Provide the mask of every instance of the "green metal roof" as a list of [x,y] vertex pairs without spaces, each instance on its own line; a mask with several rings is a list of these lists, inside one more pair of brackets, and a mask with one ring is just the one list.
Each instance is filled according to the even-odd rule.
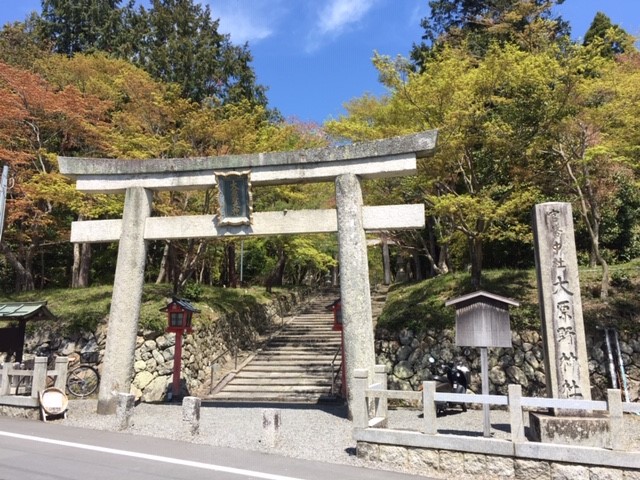
[[0,303],[0,320],[34,320],[55,319],[55,317],[46,306],[47,302],[26,302],[4,303]]

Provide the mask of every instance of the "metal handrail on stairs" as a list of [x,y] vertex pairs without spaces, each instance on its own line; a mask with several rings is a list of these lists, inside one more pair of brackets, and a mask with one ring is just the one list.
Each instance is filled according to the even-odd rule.
[[341,344],[337,349],[331,362],[332,379],[331,388],[331,394],[332,396],[336,395],[336,381],[341,372],[342,362],[341,362],[338,367],[335,371],[335,366],[337,355],[341,352],[342,346]]

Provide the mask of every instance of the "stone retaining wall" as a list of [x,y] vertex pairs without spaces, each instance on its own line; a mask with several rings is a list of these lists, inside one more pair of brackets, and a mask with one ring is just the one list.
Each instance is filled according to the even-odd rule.
[[[429,330],[420,334],[406,329],[394,334],[379,328],[376,335],[376,349],[377,363],[386,365],[389,371],[388,378],[389,389],[416,390],[422,381],[431,379],[430,356],[434,357],[437,365],[450,362],[460,362],[472,369],[470,391],[481,393],[480,362],[480,349],[455,347],[455,332],[451,330]],[[489,368],[490,394],[506,394],[509,383],[522,385],[523,396],[546,396],[544,357],[541,335],[536,331],[512,332],[513,348],[489,348]],[[603,332],[587,333],[587,349],[589,353],[589,367],[592,390],[592,398],[598,400],[606,398],[606,390],[609,386],[608,362]],[[640,385],[640,338],[620,331],[620,349],[628,382],[631,402],[638,400]]]
[[432,478],[455,478],[459,480],[496,479],[530,480],[575,479],[606,480],[640,480],[640,470],[634,470],[535,460],[444,450],[438,450],[363,442],[357,442],[357,457],[378,462],[400,466],[410,472],[416,472]]

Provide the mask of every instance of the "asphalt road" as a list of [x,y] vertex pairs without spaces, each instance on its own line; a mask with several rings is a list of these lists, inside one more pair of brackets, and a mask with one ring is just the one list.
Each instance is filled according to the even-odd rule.
[[187,480],[213,479],[220,480],[264,479],[269,480],[324,480],[328,479],[351,480],[359,479],[376,480],[415,480],[421,477],[392,472],[295,459],[262,453],[200,445],[163,439],[103,431],[82,429],[30,420],[0,417],[0,480],[24,479],[29,480],[95,480],[125,478],[129,480],[160,480],[164,479]]

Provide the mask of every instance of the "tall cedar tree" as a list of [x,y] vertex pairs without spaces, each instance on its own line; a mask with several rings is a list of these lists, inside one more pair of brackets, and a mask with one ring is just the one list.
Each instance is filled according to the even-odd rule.
[[[120,6],[123,0],[87,0],[80,2],[76,0],[42,0],[42,19],[40,26],[43,37],[54,42],[54,51],[70,56],[80,52],[88,52],[97,50],[111,52],[120,40],[123,29]],[[132,0],[129,7],[133,4]]]
[[425,58],[429,56],[437,45],[445,43],[457,46],[464,44],[476,55],[484,56],[492,42],[522,44],[528,51],[535,45],[552,43],[570,33],[569,24],[557,16],[553,16],[552,7],[563,3],[565,0],[429,0],[430,15],[421,19],[421,26],[424,30],[421,43],[412,45],[411,59],[419,69],[423,69]]
[[633,38],[623,29],[618,24],[613,24],[608,16],[601,12],[597,12],[589,28],[585,34],[583,45],[590,45],[598,41],[602,42],[601,51],[601,55],[611,58],[618,54],[626,53],[624,51],[634,51],[633,44]]
[[218,21],[212,19],[209,7],[203,7],[192,0],[151,0],[149,9],[142,6],[135,10],[133,0],[121,7],[122,0],[89,0],[85,3],[74,0],[42,0],[43,9],[40,30],[44,40],[53,41],[55,51],[70,56],[80,52],[103,51],[128,60],[150,73],[154,78],[180,85],[184,97],[200,102],[206,99],[216,104],[234,103],[244,98],[253,104],[265,106],[267,102],[265,87],[257,84],[255,74],[251,66],[252,56],[247,45],[240,46],[232,44],[229,36],[218,33]]

